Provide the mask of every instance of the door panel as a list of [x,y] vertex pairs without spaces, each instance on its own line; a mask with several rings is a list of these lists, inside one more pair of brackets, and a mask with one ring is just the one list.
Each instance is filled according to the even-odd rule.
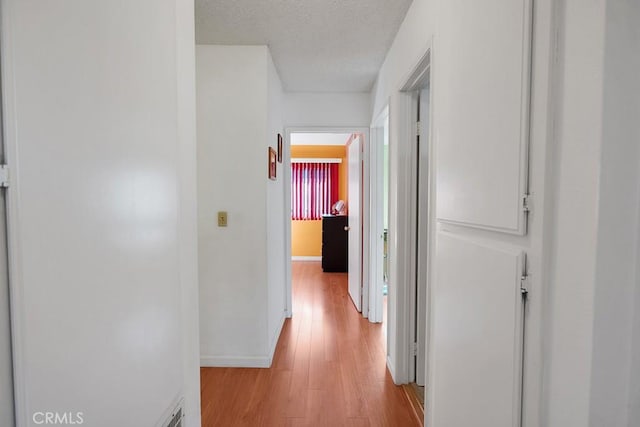
[[10,426],[14,424],[13,380],[12,351],[10,321],[9,285],[8,280],[6,231],[5,222],[6,218],[5,211],[5,198],[4,191],[0,189],[0,426]]
[[[445,93],[438,105],[439,129],[437,181],[438,200],[437,217],[440,221],[522,235],[526,232],[525,213],[522,199],[526,192],[528,141],[531,23],[531,0],[490,0],[479,2],[464,0],[450,0],[442,3],[441,11],[445,22],[456,22],[456,25],[444,26],[439,40],[438,59],[439,72],[437,82],[439,93]],[[492,19],[477,19],[488,15]]]
[[432,290],[433,312],[433,372],[432,391],[434,398],[433,425],[440,427],[472,426],[477,427],[513,427],[519,425],[521,401],[522,333],[523,329],[522,312],[522,297],[520,291],[520,276],[523,259],[520,251],[496,249],[488,243],[477,243],[440,231],[437,240],[437,278]]
[[[13,375],[11,334],[10,309],[10,301],[8,271],[5,196],[5,191],[0,189],[0,426],[10,426],[14,424]],[[4,152],[2,120],[2,111],[0,105],[0,159],[4,159]],[[0,99],[2,94],[0,86]]]
[[348,253],[348,286],[349,294],[358,312],[362,310],[361,267],[361,179],[362,175],[361,162],[361,141],[360,137],[354,137],[351,143],[348,147],[348,216],[349,220]]

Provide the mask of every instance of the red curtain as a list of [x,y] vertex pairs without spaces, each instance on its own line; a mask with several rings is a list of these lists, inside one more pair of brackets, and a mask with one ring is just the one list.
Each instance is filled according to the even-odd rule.
[[330,214],[332,205],[338,201],[339,193],[339,165],[335,163],[292,163],[292,204],[292,220],[319,220],[324,215]]

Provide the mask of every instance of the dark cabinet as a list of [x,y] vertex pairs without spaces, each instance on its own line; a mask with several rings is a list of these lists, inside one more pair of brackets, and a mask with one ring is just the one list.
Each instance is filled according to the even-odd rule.
[[323,216],[322,225],[322,267],[324,272],[348,272],[348,216]]

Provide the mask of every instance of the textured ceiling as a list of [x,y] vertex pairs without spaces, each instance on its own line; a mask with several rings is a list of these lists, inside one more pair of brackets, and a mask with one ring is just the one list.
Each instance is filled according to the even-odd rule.
[[379,69],[412,0],[196,0],[196,39],[198,44],[268,45],[286,91],[293,92],[365,92],[371,89]]

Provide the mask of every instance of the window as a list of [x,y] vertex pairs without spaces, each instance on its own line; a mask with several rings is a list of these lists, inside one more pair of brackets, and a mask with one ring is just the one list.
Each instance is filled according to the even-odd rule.
[[338,200],[339,194],[339,174],[338,170],[339,166],[337,163],[292,163],[292,205],[292,220],[320,220],[322,216],[330,214],[332,205]]

